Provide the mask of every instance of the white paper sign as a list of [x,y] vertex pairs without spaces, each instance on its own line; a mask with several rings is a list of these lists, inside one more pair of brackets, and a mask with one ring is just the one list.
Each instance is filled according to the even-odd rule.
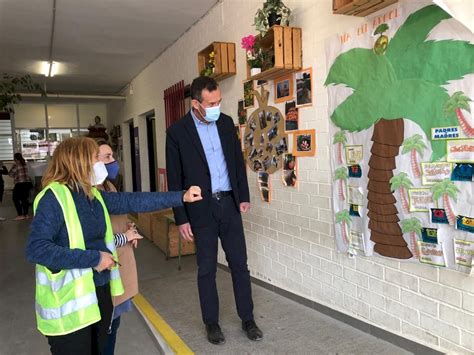
[[365,255],[365,245],[363,233],[356,231],[350,230],[349,253],[349,254],[356,255]]
[[463,139],[459,140],[447,140],[447,160],[450,162],[462,162],[469,163],[474,162],[474,139]]
[[453,164],[448,162],[436,162],[434,163],[421,163],[422,173],[422,181],[423,185],[432,185],[445,179],[450,179],[452,174]]
[[474,242],[464,240],[460,240],[454,239],[455,264],[471,268],[473,264],[474,248]]
[[414,189],[408,189],[409,203],[409,212],[428,212],[431,204],[433,203],[432,196],[432,191],[427,188],[418,188]]
[[420,262],[432,265],[439,266],[446,266],[445,257],[443,248],[442,243],[435,244],[433,243],[429,243],[418,241],[418,246],[420,253]]

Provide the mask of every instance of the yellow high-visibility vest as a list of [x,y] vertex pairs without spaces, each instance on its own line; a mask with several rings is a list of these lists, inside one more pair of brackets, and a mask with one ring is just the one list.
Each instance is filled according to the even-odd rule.
[[[36,265],[36,309],[37,327],[42,334],[50,336],[57,336],[71,333],[97,322],[101,319],[93,276],[92,268],[62,270],[53,274],[46,266]],[[68,233],[70,248],[85,250],[85,244],[80,222],[71,192],[66,185],[55,182],[50,184],[41,191],[35,199],[33,207],[35,212],[41,198],[49,189],[53,192],[61,207]],[[97,189],[93,188],[93,194],[103,207],[106,225],[105,244],[112,253],[115,259],[118,261],[111,224],[107,209],[100,193]],[[124,293],[124,290],[117,265],[111,269],[110,287],[112,296],[118,296]]]

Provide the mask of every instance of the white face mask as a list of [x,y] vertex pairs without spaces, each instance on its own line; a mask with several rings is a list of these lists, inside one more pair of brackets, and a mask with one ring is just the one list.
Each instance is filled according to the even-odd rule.
[[93,172],[91,178],[91,183],[93,186],[100,185],[104,182],[108,175],[108,173],[104,163],[100,161],[99,161],[94,164],[93,168]]

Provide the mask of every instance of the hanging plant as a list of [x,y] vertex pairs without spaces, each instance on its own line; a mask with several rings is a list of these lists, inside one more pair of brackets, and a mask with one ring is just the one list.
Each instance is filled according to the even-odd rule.
[[8,74],[4,73],[1,81],[0,82],[0,112],[14,113],[14,109],[13,105],[19,103],[22,99],[20,91],[35,92],[39,92],[42,96],[46,96],[45,92],[42,89],[38,84],[34,83],[30,75],[27,75],[19,77],[15,77]]
[[269,28],[277,24],[285,26],[288,26],[289,24],[291,13],[291,9],[286,6],[281,0],[266,0],[263,5],[262,9],[258,9],[255,15],[254,21],[254,25],[256,29],[260,33],[262,37],[267,33]]

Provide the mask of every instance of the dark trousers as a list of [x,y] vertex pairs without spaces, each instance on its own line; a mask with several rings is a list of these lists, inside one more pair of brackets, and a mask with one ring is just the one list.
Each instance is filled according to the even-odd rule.
[[95,288],[96,290],[101,316],[100,321],[80,330],[66,335],[58,336],[49,336],[47,337],[52,355],[99,355],[104,354],[104,350],[107,343],[108,333],[110,327],[113,308],[109,284]]
[[106,346],[104,350],[104,355],[114,355],[114,353],[116,341],[117,334],[120,323],[121,317],[118,317],[113,320],[111,330],[109,336],[108,334],[107,342]]
[[192,229],[194,234],[197,251],[198,277],[198,285],[202,317],[205,324],[219,323],[219,302],[216,281],[218,238],[220,238],[232,276],[234,295],[239,317],[244,321],[253,320],[253,304],[251,290],[250,275],[247,264],[247,258],[245,238],[240,212],[236,208],[235,203],[230,195],[219,200],[213,199],[211,203],[213,218],[207,227],[197,227]]
[[29,182],[19,183],[15,184],[12,197],[18,216],[24,216],[28,215],[29,204],[28,199],[30,190],[33,185]]

